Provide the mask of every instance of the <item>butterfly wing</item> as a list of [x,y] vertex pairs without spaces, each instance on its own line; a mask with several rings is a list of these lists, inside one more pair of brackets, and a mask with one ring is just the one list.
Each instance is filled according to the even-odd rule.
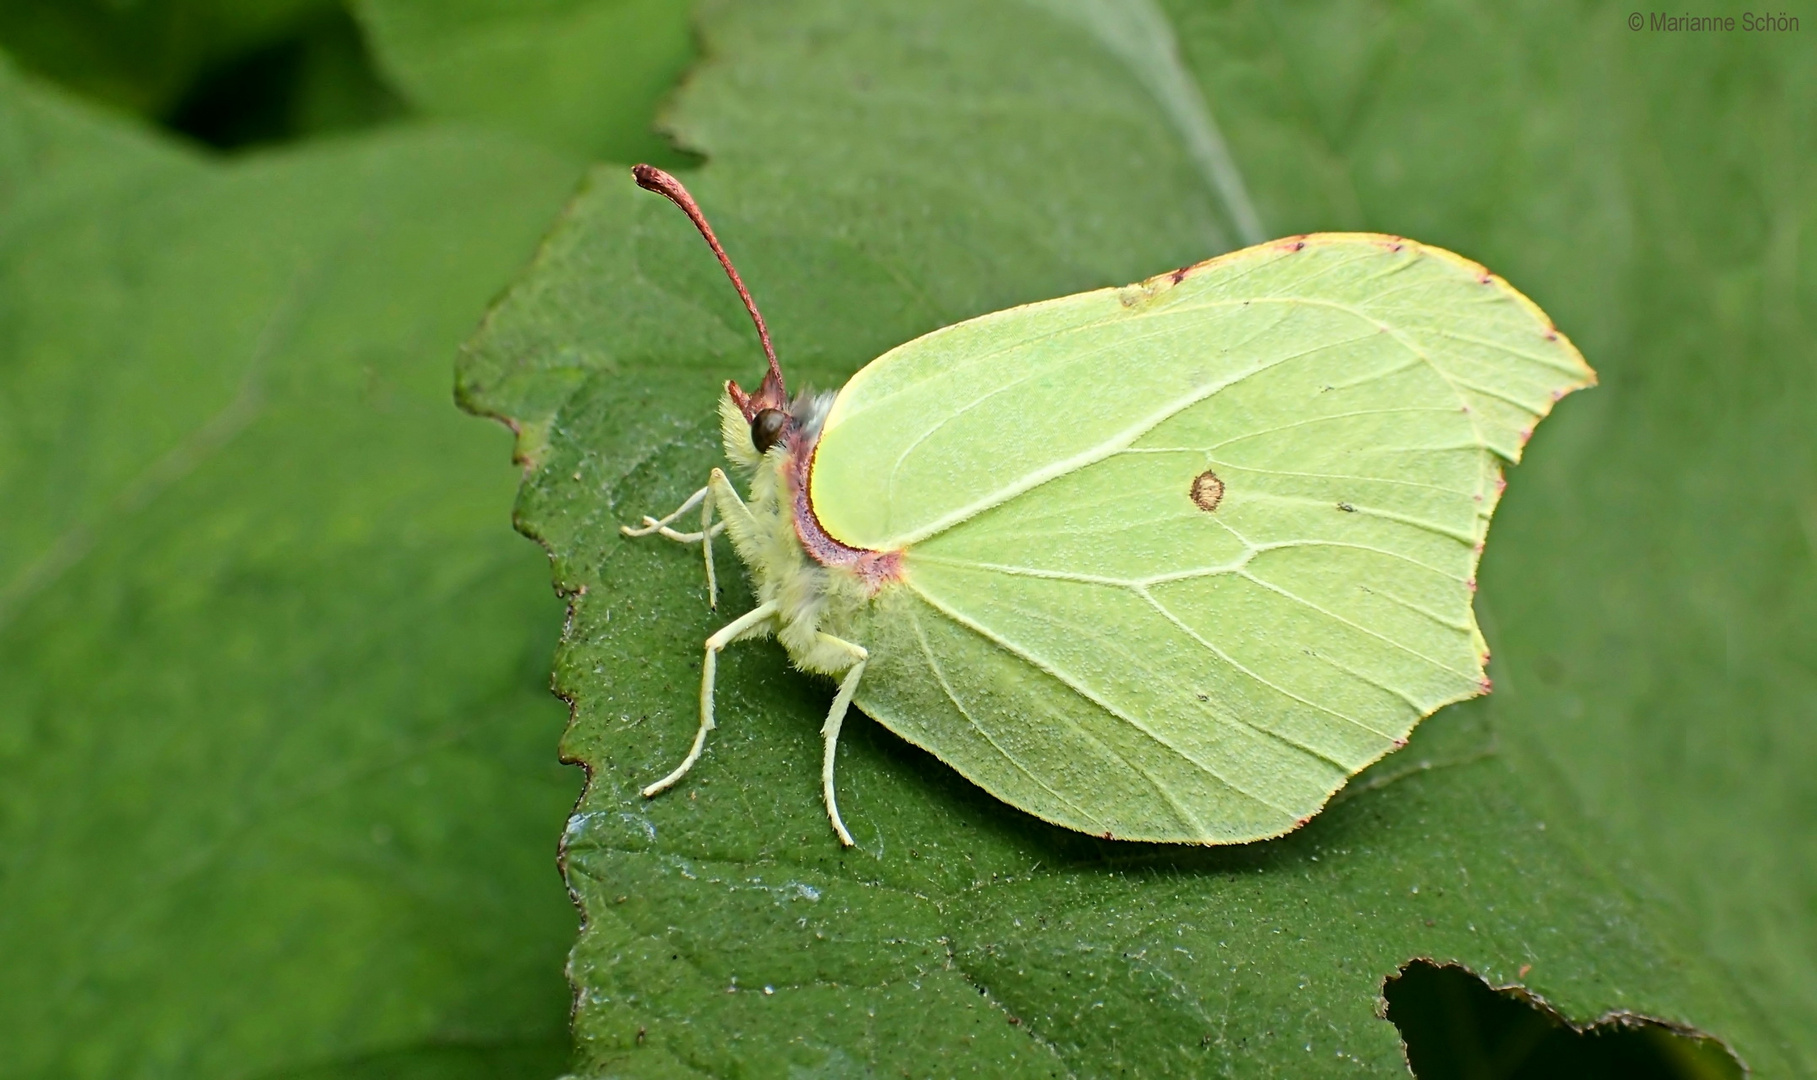
[[904,552],[905,578],[867,611],[861,638],[875,657],[856,700],[870,714],[1010,804],[1072,828],[1129,839],[1230,843],[1277,835],[1306,820],[1354,773],[1402,743],[1422,716],[1486,690],[1484,645],[1472,611],[1475,568],[1501,485],[1500,463],[1516,461],[1533,427],[1565,393],[1593,382],[1594,373],[1539,309],[1497,277],[1450,253],[1383,235],[1323,234],[1252,248],[1126,289],[1098,291],[984,316],[910,342],[863,369],[840,394],[822,432],[809,490],[823,526],[852,546]]

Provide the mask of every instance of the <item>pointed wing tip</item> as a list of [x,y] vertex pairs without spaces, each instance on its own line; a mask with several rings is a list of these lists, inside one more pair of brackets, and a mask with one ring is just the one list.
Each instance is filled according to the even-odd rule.
[[1541,320],[1546,329],[1544,335],[1548,343],[1554,345],[1567,365],[1573,369],[1574,380],[1554,389],[1552,396],[1554,402],[1575,391],[1598,386],[1599,375],[1582,354],[1573,341],[1555,326],[1540,308],[1524,295],[1510,286],[1508,290],[1532,313]]
[[1541,327],[1548,342],[1558,346],[1567,365],[1576,370],[1576,380],[1565,387],[1564,393],[1597,385],[1597,374],[1566,335],[1559,331],[1545,311],[1513,285],[1478,262],[1448,249],[1393,234],[1333,231],[1304,233],[1280,238],[1233,251],[1147,279],[1136,286],[1150,292],[1175,285],[1218,266],[1268,251],[1286,257],[1314,247],[1367,246],[1412,256],[1428,256],[1448,264],[1483,285],[1490,285],[1513,298],[1527,310]]

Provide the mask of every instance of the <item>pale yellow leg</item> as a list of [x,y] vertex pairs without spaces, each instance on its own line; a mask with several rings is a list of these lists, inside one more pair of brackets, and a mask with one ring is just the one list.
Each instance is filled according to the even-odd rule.
[[845,672],[822,729],[824,744],[822,775],[824,800],[831,823],[843,846],[854,846],[855,842],[841,819],[837,806],[834,779],[837,740],[845,716],[868,662],[868,652],[861,646],[823,633],[818,636],[822,642],[838,646],[853,657],[854,662]]
[[[730,527],[735,529],[734,535],[752,536],[757,529],[754,519],[729,478],[721,469],[715,467],[710,473],[708,487],[710,494],[703,509],[703,530],[716,534]],[[710,592],[710,606],[716,608],[717,590],[712,546],[709,540],[704,546],[705,560]],[[715,507],[726,520],[716,525],[710,525]]]
[[717,654],[731,643],[746,638],[773,633],[772,619],[778,609],[773,602],[765,602],[721,629],[706,640],[700,701],[700,724],[690,750],[683,762],[666,777],[642,789],[645,798],[652,797],[672,786],[685,776],[701,756],[707,733],[714,728],[714,688]]
[[715,526],[712,520],[715,501],[714,497],[706,497],[702,503],[701,526],[701,543],[709,594],[709,609],[717,609],[717,584],[712,539],[713,535],[724,529],[724,523]]
[[701,503],[709,493],[709,487],[703,487],[694,493],[671,513],[660,519],[645,514],[642,527],[621,526],[621,533],[628,537],[639,537],[661,532],[675,520]]
[[[716,489],[721,485],[729,489],[730,485],[721,471],[715,468],[708,486],[697,491],[674,511],[660,519],[645,515],[642,527],[621,526],[621,533],[628,537],[640,537],[656,534],[680,543],[701,543],[709,592],[709,606],[716,608],[717,584],[712,538],[724,530],[725,522],[716,524],[712,521],[716,499],[723,496]],[[696,532],[683,533],[672,528],[670,523],[697,506],[701,507],[701,529]]]
[[748,526],[754,530],[755,522],[748,508],[727,475],[717,467],[710,472],[708,486],[719,513],[728,519],[728,523],[735,519],[740,527]]

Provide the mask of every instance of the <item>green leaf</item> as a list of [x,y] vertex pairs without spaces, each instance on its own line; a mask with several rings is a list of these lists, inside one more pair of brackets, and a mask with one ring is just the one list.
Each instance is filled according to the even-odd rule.
[[503,437],[449,408],[446,359],[571,186],[575,165],[516,141],[432,127],[215,165],[3,72],[0,90],[0,684],[0,1036],[6,1077],[154,1077],[448,1075],[548,1077],[568,1059],[561,961],[576,921],[552,866],[553,836],[579,784],[552,756],[561,710],[543,687],[557,617],[536,552],[501,526],[513,481]]
[[[617,524],[679,503],[718,459],[713,400],[724,378],[754,379],[762,363],[736,300],[684,221],[615,170],[600,171],[465,354],[460,392],[470,408],[511,419],[528,473],[518,524],[547,545],[572,606],[555,677],[577,711],[565,745],[593,775],[566,839],[568,877],[588,916],[574,960],[582,1044],[597,1074],[843,1073],[882,1063],[933,1074],[1406,1075],[1395,1028],[1380,1016],[1383,980],[1414,957],[1432,957],[1540,995],[1575,1022],[1628,1011],[1717,1034],[1760,1076],[1804,1075],[1817,1066],[1810,759],[1817,471],[1805,430],[1817,393],[1801,336],[1811,327],[1813,60],[1792,41],[1635,36],[1610,11],[1482,9],[1420,6],[1182,7],[1171,27],[1265,225],[1274,234],[1344,226],[1408,234],[1479,258],[1539,301],[1606,377],[1604,389],[1565,404],[1517,472],[1480,580],[1498,694],[1441,712],[1306,828],[1281,841],[1216,851],[1093,842],[1020,816],[872,724],[848,722],[840,762],[842,809],[860,848],[842,853],[827,833],[818,797],[818,728],[832,684],[793,672],[772,644],[734,647],[719,666],[719,728],[684,787],[647,803],[636,792],[679,760],[693,732],[700,641],[750,601],[736,586],[708,613],[696,554],[619,538]],[[1240,205],[1099,15],[1122,4],[777,2],[707,13],[705,55],[673,113],[677,131],[709,160],[689,181],[765,309],[792,380],[831,387],[890,346],[970,315],[1095,286],[1119,285],[1217,252]]]
[[653,131],[650,117],[692,58],[688,3],[674,0],[359,0],[357,9],[379,59],[413,103],[428,114],[497,126],[568,153],[611,160],[675,162],[680,156]]

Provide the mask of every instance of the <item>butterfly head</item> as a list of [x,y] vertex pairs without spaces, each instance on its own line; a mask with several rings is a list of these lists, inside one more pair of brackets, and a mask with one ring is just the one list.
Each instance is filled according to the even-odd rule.
[[729,459],[751,469],[775,448],[811,447],[830,408],[835,394],[806,391],[796,394],[792,399],[785,396],[780,376],[771,372],[754,393],[747,393],[734,381],[728,381],[721,402],[722,439]]
[[766,453],[770,448],[783,440],[792,425],[791,409],[779,369],[772,363],[756,392],[747,394],[735,381],[727,381],[726,394],[737,408],[749,430],[751,443],[759,454]]

